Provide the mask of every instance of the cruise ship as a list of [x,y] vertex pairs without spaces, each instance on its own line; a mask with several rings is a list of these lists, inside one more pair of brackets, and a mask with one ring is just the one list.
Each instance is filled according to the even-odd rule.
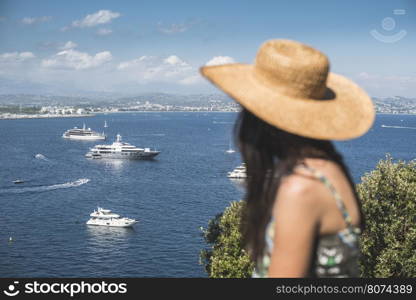
[[135,146],[128,143],[122,142],[122,138],[120,134],[117,133],[116,140],[113,144],[109,145],[97,145],[90,149],[90,150],[85,156],[88,158],[100,159],[101,158],[129,159],[149,159],[153,158],[158,155],[161,151],[152,150],[149,148],[139,148]]
[[72,129],[67,130],[62,136],[63,138],[79,140],[105,140],[107,136],[103,133],[99,133],[94,131],[90,128],[86,128],[85,124],[84,123],[83,128],[79,128],[75,127]]
[[124,217],[123,218],[119,215],[114,213],[110,210],[101,208],[102,207],[98,207],[94,212],[90,214],[90,219],[85,223],[88,225],[108,226],[111,227],[130,227],[137,223],[137,221],[136,220]]
[[242,165],[237,167],[232,171],[227,173],[227,177],[230,178],[239,179],[243,179],[247,177],[246,171],[246,167],[245,163],[242,163]]

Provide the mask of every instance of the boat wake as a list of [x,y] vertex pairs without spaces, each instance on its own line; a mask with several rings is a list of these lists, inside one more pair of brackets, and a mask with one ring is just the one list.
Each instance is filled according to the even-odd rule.
[[382,126],[381,127],[386,128],[390,128],[405,129],[416,129],[416,127],[412,127],[398,126],[380,125]]
[[40,154],[37,154],[36,153],[35,158],[40,160],[49,161],[49,159],[44,156],[45,155],[38,153]]
[[233,122],[218,121],[214,121],[211,123],[216,124],[233,124]]
[[28,187],[16,188],[0,189],[0,194],[18,194],[32,192],[42,192],[60,189],[70,188],[73,187],[77,187],[87,183],[91,180],[86,178],[82,178],[75,181],[59,184],[44,186],[32,186]]

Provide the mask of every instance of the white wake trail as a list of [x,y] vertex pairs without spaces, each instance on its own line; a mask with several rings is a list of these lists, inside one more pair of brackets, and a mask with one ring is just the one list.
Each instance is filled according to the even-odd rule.
[[390,128],[405,129],[416,129],[416,127],[412,127],[398,126],[380,125],[382,126],[381,127],[386,128]]
[[49,159],[47,158],[42,154],[39,153],[35,155],[35,158],[40,160],[49,161]]
[[82,178],[75,181],[59,184],[44,186],[38,186],[26,187],[18,188],[0,189],[0,194],[10,193],[14,194],[18,194],[32,192],[42,192],[60,189],[70,188],[73,187],[77,187],[87,183],[91,180],[87,178]]

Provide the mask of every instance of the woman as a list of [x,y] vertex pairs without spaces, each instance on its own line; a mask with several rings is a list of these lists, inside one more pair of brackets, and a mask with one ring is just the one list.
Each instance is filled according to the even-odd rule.
[[254,65],[234,64],[201,67],[201,73],[243,106],[236,128],[238,143],[247,167],[247,183],[245,225],[244,233],[249,252],[256,263],[255,276],[266,277],[358,277],[358,238],[364,222],[359,201],[347,168],[331,141],[355,138],[365,133],[372,125],[374,118],[374,110],[371,100],[362,89],[346,78],[329,72],[329,63],[326,56],[313,48],[295,41],[283,40],[270,40],[260,47]]

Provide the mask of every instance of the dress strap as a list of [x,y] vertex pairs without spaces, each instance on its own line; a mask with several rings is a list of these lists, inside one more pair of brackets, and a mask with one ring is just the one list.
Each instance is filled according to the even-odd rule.
[[300,167],[308,171],[309,171],[312,176],[320,181],[328,188],[330,192],[333,196],[346,224],[349,229],[353,230],[354,226],[352,223],[352,220],[346,208],[342,199],[342,198],[328,178],[322,173],[320,171],[310,167],[305,164],[300,164],[296,166],[296,168]]

